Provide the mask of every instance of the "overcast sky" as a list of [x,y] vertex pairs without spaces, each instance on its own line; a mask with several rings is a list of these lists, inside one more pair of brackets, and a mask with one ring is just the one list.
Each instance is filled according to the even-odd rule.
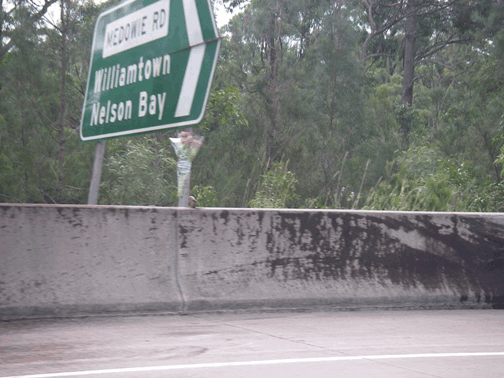
[[225,11],[224,7],[216,2],[214,7],[216,22],[218,27],[220,28],[224,26],[230,19],[235,13],[231,14]]
[[[217,1],[215,3],[215,15],[217,26],[220,28],[224,26],[237,12],[232,13],[228,13],[221,4]],[[52,24],[57,24],[59,19],[59,15],[60,9],[57,2],[50,9],[46,17]],[[93,0],[99,4],[105,0]]]

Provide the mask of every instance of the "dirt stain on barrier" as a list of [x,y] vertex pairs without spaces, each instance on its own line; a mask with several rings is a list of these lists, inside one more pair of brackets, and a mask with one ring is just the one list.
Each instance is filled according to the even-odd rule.
[[[308,281],[333,280],[366,280],[399,285],[406,289],[419,288],[428,292],[447,288],[460,294],[460,302],[467,302],[469,293],[475,293],[475,300],[480,301],[482,296],[496,307],[504,306],[504,226],[477,218],[452,216],[446,224],[435,224],[432,216],[423,214],[414,216],[380,217],[347,213],[334,213],[283,212],[273,215],[271,228],[267,234],[266,247],[270,256],[268,260],[269,276],[281,281],[298,280]],[[410,237],[423,240],[415,240],[416,244],[429,247],[427,249],[415,248],[396,235],[399,230],[405,239]]]

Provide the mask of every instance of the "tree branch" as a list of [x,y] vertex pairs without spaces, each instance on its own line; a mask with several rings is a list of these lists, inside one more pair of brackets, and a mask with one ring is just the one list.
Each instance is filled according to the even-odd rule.
[[376,53],[374,54],[370,54],[365,56],[362,61],[365,62],[367,60],[371,58],[378,57],[392,57],[394,56],[390,54],[380,53]]
[[405,15],[399,16],[403,8],[403,4],[404,0],[402,0],[394,4],[398,7],[396,11],[387,22],[385,22],[382,26],[378,28],[374,20],[373,15],[373,8],[377,6],[376,4],[371,5],[368,0],[362,0],[363,4],[367,9],[368,16],[368,20],[371,26],[371,33],[369,33],[364,42],[361,51],[361,60],[363,63],[366,59],[366,52],[371,39],[389,29],[398,22],[404,19]]
[[[54,4],[57,0],[45,0],[43,5],[38,12],[34,13],[30,18],[29,20],[33,23],[35,23],[41,20],[42,18],[47,12],[50,6]],[[14,34],[10,39],[8,43],[0,49],[0,62],[3,58],[16,44]]]
[[458,44],[467,43],[471,41],[472,40],[468,38],[466,39],[450,40],[456,35],[451,35],[447,40],[440,42],[436,43],[433,45],[426,48],[420,52],[416,54],[415,59],[415,63],[435,54],[446,47],[447,46],[453,44]]

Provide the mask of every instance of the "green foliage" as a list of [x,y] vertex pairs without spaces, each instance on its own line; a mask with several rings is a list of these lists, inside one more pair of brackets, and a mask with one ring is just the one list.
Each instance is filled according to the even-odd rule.
[[[56,41],[61,37],[57,32],[40,28],[33,34],[17,34],[16,47],[4,56],[0,68],[0,111],[2,118],[0,125],[0,155],[7,157],[0,173],[0,201],[12,202],[86,203],[89,178],[88,172],[92,165],[92,145],[80,146],[77,133],[78,119],[75,113],[80,112],[82,101],[82,94],[68,85],[64,96],[61,91],[61,63],[69,58],[69,50],[62,54]],[[62,103],[66,104],[62,112]]]
[[249,206],[253,208],[284,208],[299,198],[296,192],[296,186],[298,182],[292,172],[288,170],[288,162],[277,162],[272,165],[271,169],[267,171],[265,175],[262,176],[262,181],[258,191],[255,194],[253,199],[249,201]]
[[399,126],[399,131],[402,135],[407,136],[414,132],[418,130],[420,126],[419,117],[415,108],[405,105],[401,105],[396,108],[396,119]]
[[106,173],[100,191],[100,204],[173,206],[176,202],[177,197],[176,180],[176,161],[172,156],[169,144],[165,143],[160,143],[150,136],[146,136],[128,140],[123,144],[119,141],[108,141],[109,154],[105,162]]
[[[244,113],[244,97],[237,87],[233,85],[224,77],[220,77],[221,73],[218,68],[214,84],[209,97],[206,114],[201,123],[199,131],[205,138],[205,142],[192,164],[191,184],[201,187],[212,186],[216,192],[215,205],[231,207],[247,206],[243,194],[246,190],[247,181],[254,172],[253,146],[251,146],[254,130],[248,125],[248,121]],[[204,206],[214,206],[214,204],[208,204]],[[198,200],[198,206],[203,206]],[[223,49],[226,56],[225,48],[225,43]]]
[[197,202],[197,207],[218,207],[217,198],[217,194],[215,190],[212,186],[203,186],[197,185],[192,188],[191,194],[196,198]]
[[[206,141],[193,161],[191,181],[198,206],[348,208],[439,211],[503,211],[504,136],[503,127],[504,101],[504,32],[501,2],[456,0],[446,9],[441,2],[409,2],[397,13],[398,2],[377,0],[369,11],[362,1],[274,0],[224,0],[225,5],[245,7],[223,30],[222,47],[205,115],[197,131]],[[98,7],[91,2],[67,1],[64,20],[56,20],[53,25],[29,18],[35,9],[22,0],[15,12],[4,13],[2,47],[13,37],[16,47],[10,46],[0,57],[0,202],[86,203],[95,144],[78,142],[78,127],[94,26],[99,10],[116,2],[112,0]],[[165,133],[108,141],[99,203],[174,206],[177,202],[175,157]],[[405,23],[392,20],[395,14],[401,16],[413,6],[418,8],[413,106],[402,105]],[[379,27],[389,21],[389,27],[364,44],[372,29],[369,15]]]
[[504,204],[504,193],[501,186],[486,182],[480,184],[476,178],[476,172],[469,162],[459,162],[442,156],[439,151],[428,146],[411,146],[407,151],[400,153],[394,161],[388,164],[388,174],[369,194],[363,209],[384,210],[439,211],[502,211]]
[[241,107],[241,95],[237,87],[228,85],[221,89],[215,88],[211,91],[207,105],[207,111],[204,118],[199,126],[202,129],[208,131],[214,131],[218,128],[222,128],[223,127],[232,130],[233,127],[248,126],[248,121],[244,116]]

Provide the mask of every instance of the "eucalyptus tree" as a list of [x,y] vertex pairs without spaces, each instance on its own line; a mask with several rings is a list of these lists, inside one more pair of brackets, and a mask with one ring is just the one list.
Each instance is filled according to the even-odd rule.
[[25,40],[33,37],[37,30],[43,26],[43,19],[50,7],[59,0],[46,0],[38,2],[23,0],[0,0],[0,62],[10,50],[24,42]]
[[243,113],[247,120],[249,138],[244,141],[253,157],[250,161],[255,162],[252,176],[248,182],[247,191],[254,192],[261,177],[274,163],[298,148],[301,137],[309,131],[309,118],[314,105],[312,77],[313,71],[310,67],[314,60],[306,59],[312,37],[305,29],[314,22],[307,19],[316,15],[314,2],[269,0],[257,0],[249,3],[244,12],[233,18],[228,26],[229,40],[227,56],[231,57],[228,64],[229,76],[240,90],[243,101]]
[[4,55],[0,70],[0,80],[2,87],[0,94],[0,148],[7,158],[9,168],[2,172],[2,178],[12,177],[10,190],[2,192],[2,201],[23,202],[84,203],[86,194],[92,161],[91,145],[80,144],[77,131],[79,123],[90,48],[90,39],[86,38],[92,30],[99,9],[91,2],[81,3],[65,0],[56,20],[46,15],[44,26],[34,30],[30,38],[18,39],[16,46]]
[[[389,58],[397,54],[401,57],[403,64],[403,79],[402,102],[410,107],[413,103],[413,90],[414,82],[419,79],[415,74],[415,67],[429,60],[439,52],[448,46],[455,44],[468,44],[477,41],[478,33],[481,29],[491,30],[493,26],[488,28],[487,22],[490,18],[492,25],[496,23],[495,15],[502,11],[502,1],[477,0],[361,0],[363,14],[362,18],[365,34],[361,49],[361,60],[364,62],[370,59]],[[481,20],[486,17],[486,21]]]

